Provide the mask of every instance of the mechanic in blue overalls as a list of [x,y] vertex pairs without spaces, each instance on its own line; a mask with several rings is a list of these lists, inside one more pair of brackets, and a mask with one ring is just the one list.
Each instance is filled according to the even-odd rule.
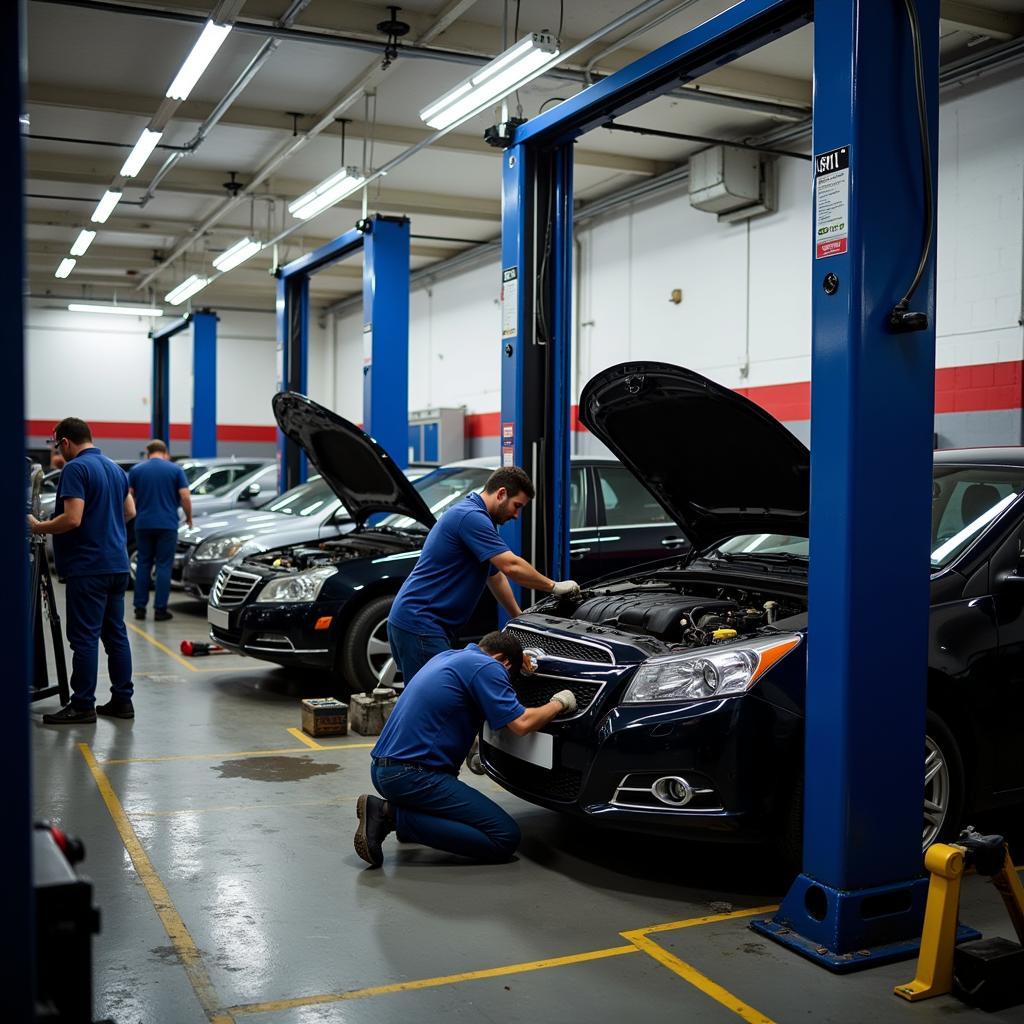
[[486,586],[511,618],[522,613],[509,584],[510,579],[527,589],[563,596],[579,592],[578,584],[570,580],[555,582],[539,572],[529,563],[512,552],[498,533],[497,527],[516,518],[536,493],[527,472],[515,466],[501,468],[492,473],[480,494],[473,493],[443,513],[429,533],[416,566],[404,582],[389,613],[387,629],[392,654],[406,684],[434,656],[449,649],[459,627],[469,619]]

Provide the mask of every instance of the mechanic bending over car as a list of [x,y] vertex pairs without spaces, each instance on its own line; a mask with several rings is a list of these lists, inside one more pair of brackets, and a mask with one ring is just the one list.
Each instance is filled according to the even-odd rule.
[[471,494],[441,515],[429,533],[416,566],[401,587],[388,616],[387,631],[392,654],[405,682],[409,682],[432,656],[449,649],[457,628],[468,620],[486,585],[511,618],[522,614],[509,584],[509,579],[526,588],[560,596],[577,593],[580,587],[573,581],[552,581],[510,550],[500,536],[496,527],[516,518],[536,493],[529,476],[520,467],[503,467],[490,474],[481,494]]
[[525,664],[522,647],[515,638],[496,630],[462,650],[449,650],[436,655],[407,685],[371,753],[371,780],[382,798],[363,793],[357,800],[358,827],[353,841],[357,854],[374,868],[383,864],[382,841],[394,830],[400,842],[413,842],[481,862],[504,862],[512,859],[521,838],[516,822],[491,799],[457,778],[458,770],[485,720],[493,730],[507,729],[518,737],[538,730],[563,713],[577,710],[573,691],[563,689],[541,707],[524,708],[511,685]]

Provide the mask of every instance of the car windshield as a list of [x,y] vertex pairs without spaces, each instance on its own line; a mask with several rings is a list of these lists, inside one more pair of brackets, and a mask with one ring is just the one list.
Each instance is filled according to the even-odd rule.
[[931,567],[940,568],[949,564],[994,520],[1018,497],[1024,488],[1024,470],[1016,467],[936,466],[933,477]]
[[324,511],[330,506],[340,510],[341,506],[337,497],[324,480],[318,476],[313,476],[305,483],[292,488],[261,507],[261,511],[270,511],[282,514],[303,517],[312,516]]
[[739,557],[748,557],[752,559],[765,556],[775,556],[777,561],[780,556],[807,561],[809,543],[808,538],[768,533],[748,534],[734,536],[712,548],[707,554],[711,557],[722,557],[727,559]]
[[[413,485],[435,517],[439,516],[449,507],[471,493],[479,493],[491,474],[491,469],[479,467],[462,467],[455,466],[440,468],[414,481]],[[411,517],[393,513],[374,525],[402,529],[427,529]]]
[[189,486],[201,476],[208,471],[208,466],[201,464],[192,463],[183,467],[183,472]]

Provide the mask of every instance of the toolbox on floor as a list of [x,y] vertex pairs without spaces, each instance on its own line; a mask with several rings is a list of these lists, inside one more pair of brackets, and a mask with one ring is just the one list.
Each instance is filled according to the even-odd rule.
[[348,705],[334,698],[308,698],[301,701],[302,713],[302,730],[312,737],[339,735],[348,735]]

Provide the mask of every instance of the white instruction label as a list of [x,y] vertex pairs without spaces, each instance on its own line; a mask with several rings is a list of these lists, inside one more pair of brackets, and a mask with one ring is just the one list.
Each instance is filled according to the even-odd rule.
[[515,337],[518,333],[519,306],[518,287],[518,267],[503,269],[502,276],[501,304],[502,310],[502,338]]
[[848,248],[849,202],[849,146],[844,146],[815,156],[815,259],[847,253]]
[[372,324],[364,324],[363,329],[363,372],[365,376],[369,371],[372,366],[373,356],[373,333]]

